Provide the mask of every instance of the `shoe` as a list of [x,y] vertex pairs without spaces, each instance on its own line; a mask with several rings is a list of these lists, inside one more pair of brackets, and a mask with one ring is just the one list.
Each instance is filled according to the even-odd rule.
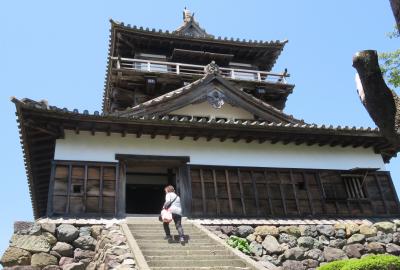
[[166,235],[165,237],[164,235],[164,240],[172,240],[172,236],[170,235]]
[[185,238],[183,236],[179,238],[179,242],[182,244],[185,243]]

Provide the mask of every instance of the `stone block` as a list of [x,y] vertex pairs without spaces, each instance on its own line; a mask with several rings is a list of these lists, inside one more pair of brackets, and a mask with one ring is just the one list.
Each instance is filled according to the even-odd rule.
[[50,244],[44,236],[26,235],[22,235],[14,234],[12,237],[11,241],[10,246],[19,248],[24,249],[33,253],[44,252],[49,252],[51,247]]

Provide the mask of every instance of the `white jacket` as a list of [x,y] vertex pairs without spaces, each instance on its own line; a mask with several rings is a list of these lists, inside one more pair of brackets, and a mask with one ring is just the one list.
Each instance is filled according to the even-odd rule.
[[[171,204],[170,209],[173,214],[182,215],[182,209],[181,205],[180,198],[177,194],[173,192],[170,192],[166,194],[164,206],[167,204],[168,204],[173,201],[172,206]],[[172,200],[176,199],[175,200],[175,201]]]

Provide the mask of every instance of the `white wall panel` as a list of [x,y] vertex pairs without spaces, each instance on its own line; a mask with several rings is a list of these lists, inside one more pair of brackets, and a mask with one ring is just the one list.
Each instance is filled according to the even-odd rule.
[[108,136],[104,133],[96,133],[94,137],[88,132],[81,132],[77,135],[72,131],[65,131],[65,139],[60,139],[56,141],[55,159],[64,160],[115,161],[115,154],[182,156],[190,156],[190,164],[238,166],[271,167],[300,168],[333,169],[350,169],[356,167],[385,169],[383,161],[380,155],[374,153],[372,149],[345,147],[313,146],[288,144],[288,145],[264,143],[260,144],[256,141],[249,143],[242,141],[234,143],[230,139],[224,142],[214,139],[208,142],[201,138],[195,142],[190,136],[183,140],[173,137],[167,140],[164,136],[157,136],[154,140],[147,136],[136,138],[135,134],[123,137],[119,134],[112,134]]

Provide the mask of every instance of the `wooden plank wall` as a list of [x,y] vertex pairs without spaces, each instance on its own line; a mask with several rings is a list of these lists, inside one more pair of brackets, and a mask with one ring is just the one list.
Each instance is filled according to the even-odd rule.
[[400,213],[398,200],[389,173],[385,172],[378,172],[368,173],[366,177],[362,177],[363,183],[363,190],[367,198],[349,199],[346,192],[346,187],[342,176],[346,171],[327,170],[252,168],[217,167],[190,165],[190,172],[192,191],[192,198],[191,215],[196,217],[286,217],[351,216],[380,216],[396,214]]
[[113,216],[117,214],[116,192],[118,185],[118,166],[114,164],[90,163],[84,162],[54,162],[53,175],[52,183],[53,189],[49,195],[52,202],[50,205],[50,214],[61,215],[74,215],[78,216],[83,215],[109,215]]

